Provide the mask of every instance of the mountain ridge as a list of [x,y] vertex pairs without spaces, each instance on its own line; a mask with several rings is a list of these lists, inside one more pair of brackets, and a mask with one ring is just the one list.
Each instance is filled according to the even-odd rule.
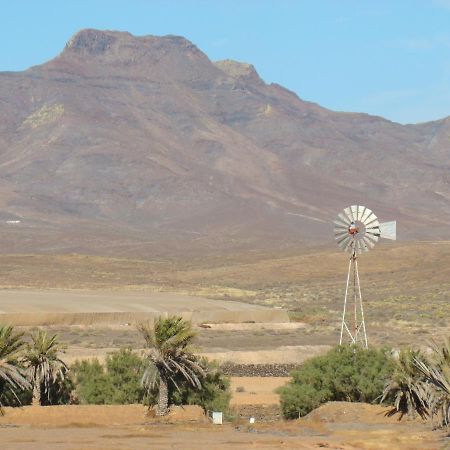
[[[107,229],[112,243],[118,240],[126,247],[153,240],[149,247],[174,251],[199,247],[213,249],[273,247],[326,242],[331,239],[329,222],[347,204],[360,203],[371,207],[382,220],[399,219],[400,236],[407,239],[450,238],[449,118],[417,125],[403,125],[363,113],[339,113],[306,101],[276,83],[266,84],[251,64],[228,60],[212,62],[201,50],[181,36],[133,36],[129,33],[87,29],[74,34],[60,54],[48,62],[21,72],[0,72],[0,217],[22,217],[22,229],[40,236],[28,243],[35,251],[103,251],[101,229]],[[11,243],[11,235],[23,235],[2,224],[7,249],[22,251],[21,245]],[[53,230],[63,238],[59,247],[51,244],[45,230]]]

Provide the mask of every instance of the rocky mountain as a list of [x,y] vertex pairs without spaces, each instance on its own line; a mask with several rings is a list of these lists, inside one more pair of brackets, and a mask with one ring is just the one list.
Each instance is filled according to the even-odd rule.
[[213,62],[193,44],[180,36],[134,36],[123,32],[84,30],[74,35],[57,58],[22,72],[0,72],[0,243],[5,251],[94,252],[120,254],[150,254],[199,249],[220,250],[242,248],[266,248],[332,241],[330,222],[343,207],[356,202],[371,207],[382,220],[398,219],[401,239],[450,239],[450,118],[417,125],[403,125],[365,114],[334,112],[300,99],[296,94],[276,84],[265,84],[252,65],[229,60]]

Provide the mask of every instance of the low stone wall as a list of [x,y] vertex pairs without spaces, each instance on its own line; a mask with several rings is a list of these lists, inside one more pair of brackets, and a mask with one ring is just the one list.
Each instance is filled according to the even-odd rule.
[[285,377],[290,376],[291,371],[299,367],[297,364],[239,364],[225,363],[220,366],[222,370],[227,376],[244,377],[244,376],[251,377]]

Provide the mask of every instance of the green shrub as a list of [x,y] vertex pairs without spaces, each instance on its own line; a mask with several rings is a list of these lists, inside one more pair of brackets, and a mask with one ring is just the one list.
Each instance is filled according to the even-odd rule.
[[385,349],[365,349],[353,346],[340,346],[331,350],[325,355],[313,358],[305,362],[301,369],[292,372],[292,380],[285,386],[279,389],[282,410],[285,418],[297,418],[306,414],[323,403],[329,401],[374,402],[382,394],[386,381],[391,375],[393,368],[392,358]]
[[83,404],[129,404],[142,402],[144,397],[144,390],[141,385],[144,363],[143,359],[129,349],[122,349],[112,353],[107,356],[104,367],[97,359],[78,361],[71,368],[76,386],[76,396],[79,402]]
[[114,393],[113,385],[111,379],[97,358],[90,360],[76,361],[71,368],[72,375],[75,381],[76,388],[75,393],[78,402],[82,404],[111,404]]
[[144,359],[129,349],[122,349],[109,355],[106,359],[106,371],[113,389],[113,393],[111,399],[111,403],[116,404],[126,404],[141,403],[144,396],[144,389],[141,384],[141,380],[144,372]]
[[182,404],[193,404],[201,406],[206,411],[220,411],[227,412],[229,408],[229,403],[231,398],[230,383],[229,378],[224,375],[216,364],[210,363],[205,359],[202,359],[202,365],[207,368],[207,376],[201,380],[202,389],[196,389],[187,383],[183,383],[182,379],[176,381],[179,388],[179,391],[173,384],[169,385],[169,404],[181,405]]
[[[157,388],[147,394],[141,383],[144,370],[145,359],[128,349],[122,349],[108,355],[103,366],[97,359],[77,361],[71,367],[72,378],[75,384],[75,396],[80,404],[119,404],[142,403],[149,405],[157,404]],[[202,381],[202,389],[198,390],[187,384],[183,377],[176,377],[176,383],[179,389],[173,383],[169,383],[169,403],[177,405],[186,404],[196,404],[201,406],[206,410],[214,410],[227,411],[231,396],[229,385],[229,379],[214,365],[209,364],[206,359],[202,359],[202,365],[208,368],[206,377]]]

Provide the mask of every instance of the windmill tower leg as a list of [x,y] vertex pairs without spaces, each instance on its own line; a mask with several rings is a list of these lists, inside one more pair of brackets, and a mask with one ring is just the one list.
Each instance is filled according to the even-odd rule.
[[355,257],[355,270],[357,282],[358,294],[359,300],[360,318],[361,322],[359,327],[361,332],[362,332],[362,336],[363,346],[368,349],[368,343],[366,330],[364,317],[363,304],[361,291],[359,275],[357,261]]
[[[361,344],[364,348],[368,348],[368,344],[364,317],[363,306],[358,267],[356,254],[353,252],[350,258],[348,269],[348,271],[341,326],[340,339],[339,344],[342,345],[346,339],[343,338],[349,336],[349,344]],[[350,289],[350,278],[353,274],[353,285]],[[353,305],[349,304],[349,298],[353,298]],[[352,315],[351,306],[353,306],[353,313]]]
[[342,345],[343,341],[344,329],[345,328],[347,332],[351,335],[350,331],[348,329],[346,322],[346,315],[347,305],[349,286],[350,276],[352,267],[353,259],[353,254],[350,259],[348,269],[348,273],[346,287],[344,300],[344,304],[342,318],[341,327],[340,340],[339,345]]

